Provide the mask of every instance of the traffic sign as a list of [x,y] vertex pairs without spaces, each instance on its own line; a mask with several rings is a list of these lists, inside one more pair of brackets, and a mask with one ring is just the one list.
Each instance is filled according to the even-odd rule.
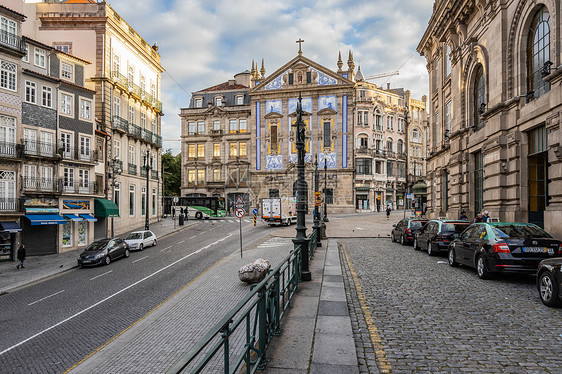
[[237,195],[235,202],[235,207],[238,208],[243,208],[245,204],[240,195]]
[[258,213],[258,209],[256,208],[254,208],[252,212],[253,212],[254,215],[257,215]]
[[179,201],[179,199],[176,195],[173,199],[174,204],[175,203],[178,203]]
[[237,208],[234,213],[237,218],[241,218],[245,216],[245,210],[242,208]]

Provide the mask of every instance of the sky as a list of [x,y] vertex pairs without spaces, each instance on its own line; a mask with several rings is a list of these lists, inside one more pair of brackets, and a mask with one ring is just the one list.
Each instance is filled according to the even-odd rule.
[[341,52],[345,70],[349,51],[353,54],[355,65],[360,66],[364,77],[398,70],[400,75],[370,81],[380,86],[390,83],[392,88],[402,87],[411,91],[413,98],[419,99],[428,92],[428,75],[425,59],[416,50],[432,13],[433,0],[325,0],[321,1],[291,0],[107,0],[111,7],[151,45],[157,42],[162,65],[166,71],[162,75],[161,99],[164,113],[162,121],[163,150],[171,149],[174,155],[180,152],[180,109],[188,106],[192,93],[232,79],[236,73],[251,69],[252,59],[260,64],[264,60],[267,77],[296,56],[298,52],[297,39],[303,39],[302,48],[304,56],[336,72],[338,53]]

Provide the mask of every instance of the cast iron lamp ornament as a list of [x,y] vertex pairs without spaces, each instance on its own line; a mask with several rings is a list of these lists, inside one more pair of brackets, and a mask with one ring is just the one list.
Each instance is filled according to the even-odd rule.
[[311,281],[311,273],[309,269],[309,241],[306,236],[305,215],[305,164],[304,160],[305,154],[305,125],[302,119],[302,98],[299,92],[299,97],[296,112],[297,116],[295,125],[296,129],[297,168],[297,219],[296,236],[293,240],[295,247],[301,244],[301,279],[304,281]]

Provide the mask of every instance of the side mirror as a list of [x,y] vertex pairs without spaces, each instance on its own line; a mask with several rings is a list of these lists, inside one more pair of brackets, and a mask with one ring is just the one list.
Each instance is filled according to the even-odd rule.
[[392,227],[396,227],[396,224],[393,224]]

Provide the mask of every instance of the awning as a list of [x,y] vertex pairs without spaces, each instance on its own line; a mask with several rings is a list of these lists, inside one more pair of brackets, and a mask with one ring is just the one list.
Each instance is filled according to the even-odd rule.
[[106,199],[96,198],[94,201],[94,207],[95,213],[93,214],[97,217],[119,217],[119,208],[113,201]]
[[80,214],[80,218],[81,217],[89,222],[97,222],[98,220],[90,214]]
[[48,215],[25,215],[25,217],[31,221],[31,225],[45,225],[60,224],[64,224],[67,222],[62,216],[55,214],[50,214]]
[[22,230],[18,223],[14,221],[8,221],[6,222],[0,222],[0,231],[2,231],[12,233],[21,232]]
[[64,217],[73,221],[82,221],[83,219],[82,217],[77,214],[65,214]]

